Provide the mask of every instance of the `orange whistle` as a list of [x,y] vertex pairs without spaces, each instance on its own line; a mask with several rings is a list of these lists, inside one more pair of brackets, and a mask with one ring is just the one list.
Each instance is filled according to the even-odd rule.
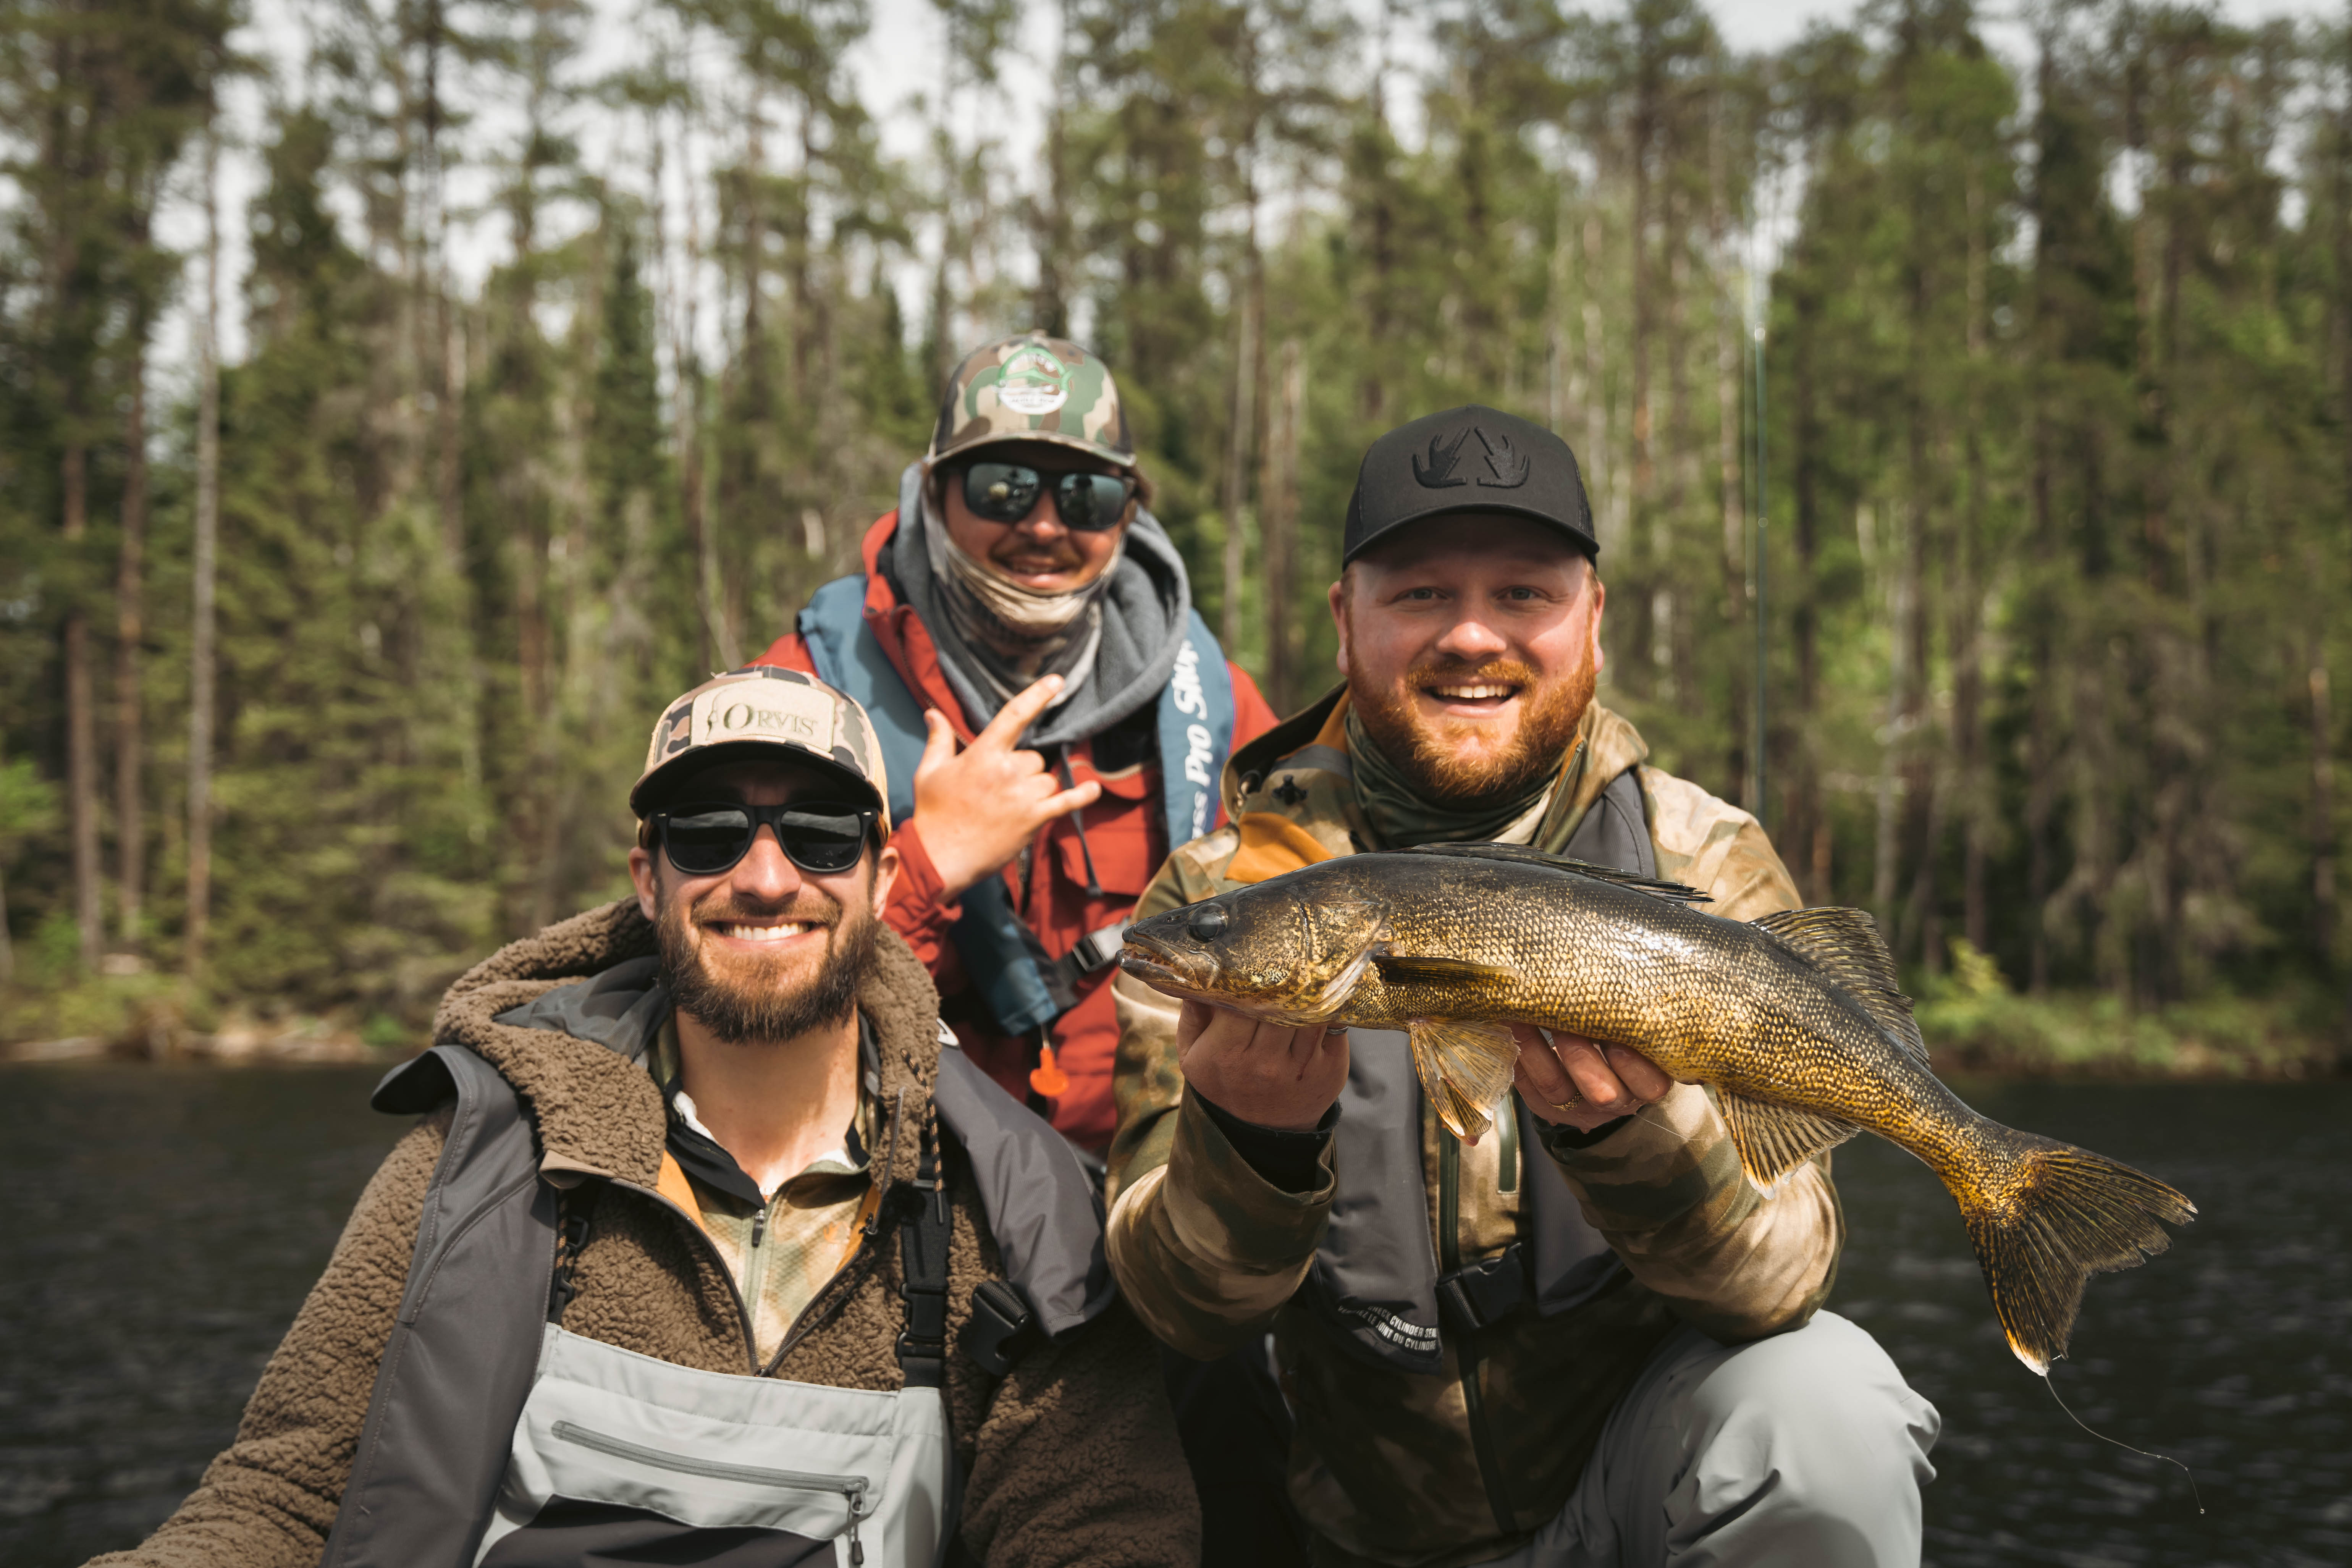
[[1051,1099],[1064,1095],[1069,1088],[1069,1078],[1057,1067],[1053,1048],[1049,1046],[1041,1047],[1040,1065],[1032,1070],[1028,1079],[1031,1089],[1041,1097]]

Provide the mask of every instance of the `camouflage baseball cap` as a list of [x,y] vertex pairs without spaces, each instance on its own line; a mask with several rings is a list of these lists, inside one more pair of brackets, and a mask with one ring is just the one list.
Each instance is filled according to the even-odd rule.
[[1003,340],[968,354],[949,379],[929,454],[931,462],[986,444],[1013,441],[1040,441],[1066,446],[1132,468],[1136,465],[1133,443],[1114,380],[1107,364],[1087,350],[1067,341],[1033,332]]
[[856,701],[806,673],[773,667],[754,665],[720,675],[680,696],[669,706],[653,730],[644,769],[628,799],[632,811],[642,819],[657,808],[664,790],[688,773],[738,759],[777,752],[828,770],[848,786],[851,797],[879,809],[882,832],[889,832],[888,790],[884,760],[869,718]]

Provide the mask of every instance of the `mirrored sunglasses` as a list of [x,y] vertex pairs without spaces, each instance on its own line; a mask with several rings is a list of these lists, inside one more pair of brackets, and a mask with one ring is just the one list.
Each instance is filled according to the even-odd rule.
[[974,462],[962,470],[962,489],[966,506],[978,517],[1002,523],[1019,522],[1033,511],[1041,494],[1051,490],[1063,525],[1076,531],[1102,531],[1118,525],[1137,488],[1132,477],[1076,470],[1055,472],[1012,462]]

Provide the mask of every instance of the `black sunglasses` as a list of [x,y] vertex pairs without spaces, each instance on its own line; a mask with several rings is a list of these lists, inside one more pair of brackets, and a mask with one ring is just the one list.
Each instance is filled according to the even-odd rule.
[[1002,523],[1016,523],[1029,515],[1049,486],[1064,526],[1076,531],[1103,531],[1118,525],[1137,488],[1132,477],[1075,470],[1055,472],[1012,462],[974,462],[961,471],[964,503],[978,517]]
[[772,829],[783,852],[801,869],[820,875],[846,871],[859,863],[867,837],[878,821],[878,811],[844,804],[758,806],[716,802],[656,813],[653,819],[672,866],[687,875],[710,875],[732,869],[749,851],[761,825]]

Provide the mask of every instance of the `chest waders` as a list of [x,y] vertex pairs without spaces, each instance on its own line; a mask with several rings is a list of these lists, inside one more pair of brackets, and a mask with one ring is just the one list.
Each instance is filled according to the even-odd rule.
[[907,1385],[897,1392],[849,1389],[688,1369],[566,1331],[559,1322],[569,1291],[557,1289],[531,1391],[517,1423],[494,1514],[472,1561],[480,1568],[570,1568],[593,1562],[690,1561],[748,1567],[833,1562],[849,1568],[928,1568],[943,1561],[954,1531],[955,1461],[943,1401],[950,1208],[928,1136],[912,1188],[897,1194],[907,1325],[897,1348]]
[[[559,1264],[559,1193],[541,1173],[534,1131],[512,1086],[471,1050],[443,1045],[389,1074],[372,1101],[380,1111],[412,1115],[449,1105],[452,1123],[422,1210],[416,1245],[323,1568],[550,1568],[592,1562],[692,1562],[737,1568],[831,1563],[845,1568],[935,1568],[954,1546],[960,1484],[944,1404],[951,1203],[934,1140],[922,1138],[913,1182],[894,1183],[876,1215],[898,1228],[906,1326],[896,1345],[906,1387],[885,1393],[688,1369],[569,1332],[560,1320],[573,1293]],[[1002,1376],[1033,1336],[1060,1337],[1093,1319],[1111,1300],[1098,1197],[1067,1145],[952,1047],[942,1047],[933,1100],[941,1131],[961,1148],[1010,1279],[982,1282],[959,1349],[990,1375]]]
[[[1454,1337],[1464,1365],[1474,1364],[1477,1331],[1527,1307],[1550,1317],[1596,1296],[1622,1267],[1603,1239],[1585,1221],[1562,1173],[1542,1151],[1539,1124],[1517,1100],[1498,1121],[1507,1182],[1524,1178],[1524,1238],[1493,1258],[1465,1264],[1453,1253],[1458,1218],[1457,1149],[1441,1131],[1439,1213],[1433,1219],[1445,1256],[1432,1253],[1433,1218],[1422,1156],[1423,1096],[1402,1031],[1350,1029],[1349,1070],[1333,1137],[1335,1165],[1344,1173],[1307,1282],[1307,1300],[1353,1352],[1385,1364],[1424,1374],[1441,1371],[1444,1337]],[[1654,877],[1655,862],[1636,775],[1631,768],[1612,781],[1571,835],[1563,853],[1600,865]],[[1344,756],[1318,752],[1315,765],[1344,771]]]

